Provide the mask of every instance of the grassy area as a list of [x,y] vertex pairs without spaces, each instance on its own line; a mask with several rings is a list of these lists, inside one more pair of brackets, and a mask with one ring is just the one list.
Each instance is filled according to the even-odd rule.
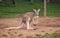
[[60,38],[60,33],[54,33],[52,34],[46,34],[43,36],[39,35],[33,36],[28,36],[25,38]]
[[[9,18],[12,17],[19,17],[16,15],[21,14],[22,15],[23,14],[27,12],[28,12],[32,11],[33,13],[33,9],[39,9],[40,7],[41,10],[39,15],[42,16],[43,16],[44,8],[44,4],[42,3],[35,3],[31,4],[28,2],[16,2],[16,4],[14,5],[11,3],[7,3],[9,2],[5,3],[0,3],[0,18],[9,17]],[[60,16],[60,5],[58,4],[47,4],[47,16]]]
[[58,4],[47,4],[47,16],[60,16],[60,5]]

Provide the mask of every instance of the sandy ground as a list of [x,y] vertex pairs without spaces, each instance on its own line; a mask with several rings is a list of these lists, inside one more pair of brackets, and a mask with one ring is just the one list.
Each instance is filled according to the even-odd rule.
[[40,16],[38,25],[34,26],[31,27],[35,28],[37,29],[31,30],[27,30],[26,28],[26,24],[23,28],[19,29],[15,30],[17,29],[14,30],[7,30],[3,28],[9,27],[13,26],[11,27],[15,26],[18,27],[16,26],[20,26],[21,20],[21,18],[0,18],[0,38],[12,38],[12,37],[16,38],[20,38],[21,35],[21,37],[24,36],[32,35],[30,36],[34,35],[33,36],[38,34],[41,35],[48,34],[46,33],[51,34],[56,32],[60,32],[60,17],[41,17]]

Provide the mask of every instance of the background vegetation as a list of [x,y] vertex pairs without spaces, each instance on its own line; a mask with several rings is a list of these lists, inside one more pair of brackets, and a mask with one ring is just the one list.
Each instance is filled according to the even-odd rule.
[[[8,18],[13,17],[19,17],[18,14],[22,15],[23,14],[27,12],[33,12],[33,9],[41,9],[40,14],[38,15],[43,16],[44,14],[44,5],[43,0],[34,0],[33,3],[30,3],[29,0],[27,1],[28,0],[23,1],[25,0],[16,0],[18,1],[15,0],[15,4],[14,4],[10,1],[6,1],[8,0],[1,2],[0,3],[0,18],[5,18],[10,17]],[[60,16],[60,3],[55,3],[57,2],[53,3],[55,2],[51,3],[47,3],[47,16]]]

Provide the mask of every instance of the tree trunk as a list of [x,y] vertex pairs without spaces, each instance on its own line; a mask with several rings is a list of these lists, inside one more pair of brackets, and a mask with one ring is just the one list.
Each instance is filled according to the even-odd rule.
[[0,0],[1,3],[3,1],[1,0]]
[[12,0],[12,2],[15,6],[15,0]]
[[33,3],[33,0],[30,0],[30,3]]
[[53,4],[55,1],[56,0],[52,0]]
[[44,0],[44,16],[46,16],[46,0]]

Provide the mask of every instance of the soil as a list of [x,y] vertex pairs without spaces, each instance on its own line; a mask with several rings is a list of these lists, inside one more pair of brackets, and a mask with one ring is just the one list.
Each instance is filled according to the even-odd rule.
[[13,38],[11,37],[16,38],[20,38],[21,37],[30,36],[28,35],[34,36],[38,34],[38,35],[42,35],[55,33],[60,33],[60,17],[41,17],[40,16],[38,25],[33,25],[31,26],[36,29],[31,30],[27,30],[26,27],[26,25],[23,25],[25,26],[20,29],[13,29],[7,30],[9,29],[5,29],[3,28],[11,27],[15,27],[20,26],[21,22],[22,19],[20,18],[0,18],[0,38]]

